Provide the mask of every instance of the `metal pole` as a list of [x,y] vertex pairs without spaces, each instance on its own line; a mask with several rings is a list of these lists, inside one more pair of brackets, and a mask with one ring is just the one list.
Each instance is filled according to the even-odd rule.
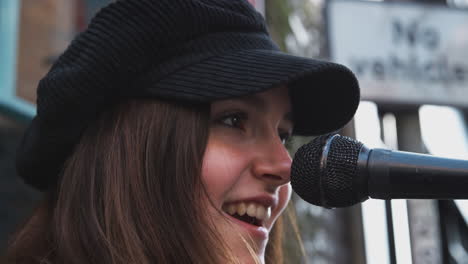
[[[413,264],[442,264],[442,253],[440,227],[440,220],[438,214],[438,208],[437,201],[433,200],[408,200],[407,202],[411,241]],[[413,111],[406,111],[395,114],[397,123],[398,145],[400,150],[416,152],[422,153],[426,152],[421,137],[418,112],[415,110]],[[447,4],[447,0],[385,0],[389,2],[403,1],[410,2],[418,2],[422,4]]]
[[[442,253],[440,227],[440,221],[438,211],[437,201],[433,200],[408,200],[407,202],[411,242],[411,248],[413,260],[413,264],[442,264]],[[400,150],[423,153],[426,152],[421,137],[418,112],[415,110],[401,112],[396,114],[398,141],[398,147]]]

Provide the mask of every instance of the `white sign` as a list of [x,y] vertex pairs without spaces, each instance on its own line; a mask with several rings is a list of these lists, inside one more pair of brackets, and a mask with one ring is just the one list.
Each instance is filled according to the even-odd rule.
[[329,2],[327,8],[329,43],[332,60],[348,66],[357,76],[361,86],[363,99],[382,103],[399,104],[434,104],[451,105],[468,108],[468,14],[467,10],[455,9],[441,6],[404,3],[382,3],[366,1],[348,1],[334,0]]

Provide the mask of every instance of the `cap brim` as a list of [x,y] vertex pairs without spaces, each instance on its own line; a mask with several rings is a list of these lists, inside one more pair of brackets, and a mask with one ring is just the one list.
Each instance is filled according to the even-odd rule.
[[358,81],[352,72],[344,66],[335,63],[294,56],[279,51],[269,50],[245,50],[218,56],[212,56],[178,70],[161,79],[153,86],[145,89],[153,90],[157,95],[194,101],[210,101],[241,96],[259,92],[281,85],[289,86],[295,125],[294,134],[303,135],[319,135],[340,129],[350,121],[356,111],[360,97]]

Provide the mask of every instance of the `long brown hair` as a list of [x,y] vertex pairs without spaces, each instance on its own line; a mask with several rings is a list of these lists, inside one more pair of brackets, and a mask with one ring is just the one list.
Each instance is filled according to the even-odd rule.
[[[204,190],[200,178],[202,160],[209,134],[209,105],[191,105],[153,100],[133,100],[103,113],[84,133],[79,143],[65,165],[56,187],[47,193],[44,200],[23,227],[16,234],[7,252],[7,260],[12,263],[110,263],[114,264],[133,263],[220,263],[228,261],[230,255],[216,231],[206,227],[202,211]],[[265,258],[268,263],[282,263],[282,249],[281,244],[282,222],[280,218],[272,230]]]

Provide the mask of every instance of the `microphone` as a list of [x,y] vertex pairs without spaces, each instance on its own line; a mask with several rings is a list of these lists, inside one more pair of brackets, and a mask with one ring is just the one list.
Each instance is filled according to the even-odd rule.
[[388,200],[393,199],[468,199],[468,160],[462,160],[443,158],[430,155],[384,149],[370,149],[354,139],[336,134],[317,137],[308,144],[302,146],[296,153],[292,163],[291,172],[291,184],[294,191],[304,200],[315,205],[329,208],[350,206],[372,198]]

